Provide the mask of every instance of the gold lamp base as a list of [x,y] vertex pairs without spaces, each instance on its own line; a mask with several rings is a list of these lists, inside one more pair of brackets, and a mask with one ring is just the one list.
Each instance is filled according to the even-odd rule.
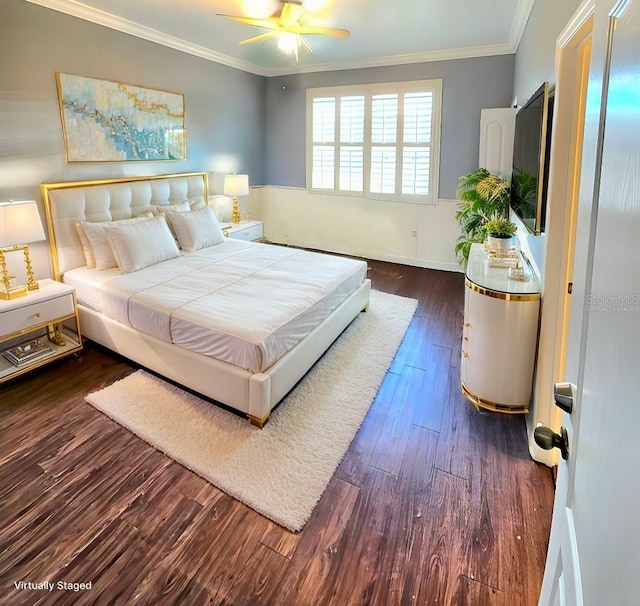
[[[35,278],[29,254],[29,249],[27,245],[18,245],[9,247],[0,248],[0,271],[1,275],[0,294],[0,299],[5,300],[9,300],[24,296],[30,291],[38,290],[39,286]],[[6,252],[13,252],[19,250],[23,251],[26,269],[27,281],[26,286],[12,286],[10,277],[7,269],[5,255]]]
[[28,291],[25,286],[17,286],[17,287],[6,289],[8,288],[4,288],[0,289],[0,299],[5,300],[9,300],[21,297],[26,295]]
[[234,196],[233,200],[232,221],[232,223],[237,224],[241,223],[241,216],[239,208],[238,198]]

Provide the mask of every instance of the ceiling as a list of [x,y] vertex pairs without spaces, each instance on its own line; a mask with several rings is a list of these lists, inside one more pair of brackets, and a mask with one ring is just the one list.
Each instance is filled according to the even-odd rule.
[[217,13],[264,18],[280,10],[281,0],[81,0],[26,0],[43,6],[252,73],[271,76],[318,71],[399,64],[515,53],[534,0],[301,0],[306,10],[303,18],[307,24],[348,29],[352,33],[348,39],[337,39],[321,36],[304,36],[312,48],[312,53],[301,47],[298,59],[278,49],[276,40],[272,38],[239,46],[240,41],[265,31],[221,17]]

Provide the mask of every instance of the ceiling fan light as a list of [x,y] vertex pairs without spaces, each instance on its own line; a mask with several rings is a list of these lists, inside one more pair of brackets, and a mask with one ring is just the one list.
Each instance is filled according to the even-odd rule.
[[281,3],[277,0],[242,0],[242,13],[245,15],[249,15],[255,18],[265,19],[273,15],[278,9]]
[[299,42],[297,34],[289,32],[284,32],[286,33],[281,34],[278,40],[278,48],[284,52],[290,53],[294,53],[298,50]]
[[302,5],[306,11],[312,12],[316,12],[324,8],[328,1],[329,0],[302,0]]

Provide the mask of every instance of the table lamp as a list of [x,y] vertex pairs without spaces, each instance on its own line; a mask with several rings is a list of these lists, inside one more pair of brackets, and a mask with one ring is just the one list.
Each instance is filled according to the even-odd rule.
[[[32,267],[27,244],[44,240],[45,236],[36,201],[12,201],[0,203],[0,299],[7,300],[26,295],[28,291],[38,290],[39,286],[35,279]],[[27,283],[25,287],[12,284],[6,265],[5,253],[22,250],[26,267]]]
[[233,206],[232,223],[240,223],[240,214],[238,200],[238,196],[244,196],[249,194],[249,188],[248,175],[243,175],[231,174],[225,176],[224,185],[224,195],[233,197]]

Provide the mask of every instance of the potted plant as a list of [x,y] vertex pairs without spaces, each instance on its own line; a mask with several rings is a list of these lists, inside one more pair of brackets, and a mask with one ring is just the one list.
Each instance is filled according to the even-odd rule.
[[461,226],[462,232],[456,244],[455,251],[460,262],[463,266],[467,260],[472,243],[482,243],[486,237],[484,227],[491,218],[507,218],[508,214],[510,191],[510,182],[498,175],[492,174],[486,169],[480,168],[471,173],[460,177],[456,192],[457,196],[460,201],[456,217]]
[[531,218],[536,216],[537,194],[537,179],[532,175],[523,170],[516,169],[512,176],[512,205],[517,214],[525,218]]
[[517,230],[516,225],[506,218],[493,218],[486,222],[483,229],[488,239],[489,247],[496,252],[503,253],[508,249]]

